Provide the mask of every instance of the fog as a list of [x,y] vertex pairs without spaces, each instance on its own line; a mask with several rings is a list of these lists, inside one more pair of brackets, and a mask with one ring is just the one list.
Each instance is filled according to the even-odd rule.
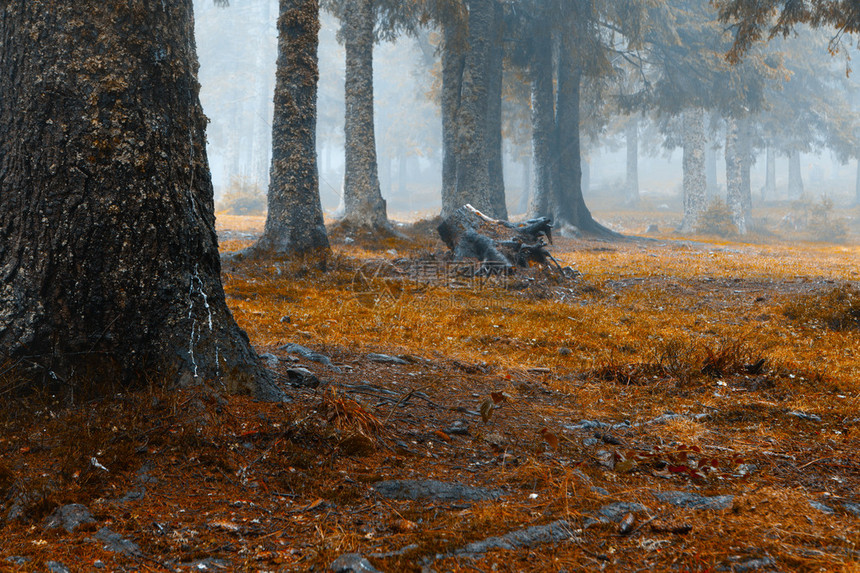
[[[217,201],[232,190],[260,194],[267,190],[271,147],[272,100],[277,43],[275,23],[278,10],[278,0],[232,0],[228,8],[215,7],[211,0],[195,1],[197,46],[200,62],[201,101],[210,122],[208,130],[208,152]],[[432,30],[418,39],[407,37],[377,45],[374,51],[375,124],[380,181],[391,219],[405,220],[437,214],[441,206],[441,123],[438,100],[439,64],[435,46],[439,38]],[[325,213],[335,216],[341,203],[344,159],[343,140],[343,96],[344,52],[336,37],[339,23],[323,11],[319,53],[320,76],[317,141],[321,199]],[[603,128],[596,139],[587,141],[584,148],[585,176],[582,189],[589,205],[602,204],[623,193],[627,160],[623,133],[613,133],[610,125]],[[680,200],[682,178],[681,151],[652,140],[639,145],[639,187],[642,198],[674,209]],[[829,197],[839,204],[848,205],[856,199],[857,160],[839,162],[828,149],[801,155],[800,165],[807,198]],[[528,127],[506,118],[504,171],[508,208],[513,217],[524,213],[532,181]],[[768,200],[788,200],[788,158],[776,156],[776,195]],[[759,149],[751,173],[754,202],[765,185],[765,152]],[[718,133],[713,146],[717,155],[716,186],[725,189],[725,166]]]

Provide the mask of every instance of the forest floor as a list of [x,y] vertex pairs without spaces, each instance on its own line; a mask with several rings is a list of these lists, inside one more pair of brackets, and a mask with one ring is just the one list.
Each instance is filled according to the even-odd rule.
[[[324,271],[311,263],[233,260],[223,268],[227,297],[236,319],[283,382],[294,368],[308,368],[322,383],[316,388],[287,388],[292,403],[262,403],[202,389],[167,392],[153,388],[69,406],[48,395],[19,399],[0,420],[0,571],[178,571],[326,571],[339,558],[358,571],[386,571],[859,571],[860,556],[860,246],[744,243],[671,237],[611,242],[558,238],[552,248],[568,276],[535,268],[507,277],[477,280],[446,264],[432,224],[403,228],[406,237],[374,242],[335,232],[334,255]],[[249,245],[263,218],[219,218],[224,251]]]

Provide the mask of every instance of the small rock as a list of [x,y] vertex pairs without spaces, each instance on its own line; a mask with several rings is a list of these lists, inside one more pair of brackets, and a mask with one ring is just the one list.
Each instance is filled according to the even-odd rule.
[[10,556],[5,558],[5,562],[6,561],[15,565],[22,565],[28,562],[28,558],[21,556]]
[[602,507],[597,511],[600,515],[601,521],[620,522],[627,514],[634,513],[643,513],[647,512],[647,508],[643,504],[628,502],[616,502]]
[[816,422],[821,422],[822,420],[820,416],[800,411],[789,411],[788,415],[796,417],[804,420]]
[[727,571],[740,572],[755,571],[766,567],[770,567],[775,564],[774,560],[768,557],[746,559],[742,557],[735,557],[728,563],[726,563],[717,567],[717,571]]
[[609,491],[601,487],[597,486],[592,486],[590,490],[601,495],[606,496],[610,495]]
[[735,470],[735,475],[741,477],[754,473],[758,468],[755,464],[744,463],[737,466]]
[[304,368],[296,367],[287,369],[287,373],[290,385],[297,387],[316,388],[320,385],[319,379],[310,371]]
[[456,483],[449,483],[433,480],[388,480],[375,483],[373,487],[381,496],[391,499],[398,499],[417,500],[421,499],[441,501],[477,501],[496,500],[504,494],[501,490],[490,490],[468,486]]
[[46,563],[48,570],[52,573],[71,573],[70,569],[63,564],[59,562],[53,561],[49,561]]
[[351,237],[348,236],[343,239],[344,244],[351,244],[355,242],[355,240]]
[[409,363],[401,358],[384,354],[374,353],[370,353],[366,355],[370,361],[380,363],[387,363],[392,364],[405,365]]
[[101,569],[105,568],[105,564],[103,561],[96,559],[93,563],[93,567],[97,569]]
[[369,561],[360,554],[355,553],[341,555],[331,564],[330,569],[335,573],[382,573],[372,566]]
[[596,438],[590,437],[591,438],[586,438],[582,440],[583,445],[589,447],[594,446],[601,442],[601,441]]
[[724,510],[730,508],[733,502],[733,495],[725,495],[708,497],[689,492],[679,491],[667,491],[663,492],[652,492],[655,497],[661,501],[685,508],[701,510]]
[[273,370],[278,368],[279,364],[279,360],[278,357],[271,353],[260,354],[261,359],[265,360],[268,368]]
[[385,252],[388,254],[395,257],[399,254],[398,253],[395,249],[390,249]]
[[450,434],[459,435],[469,435],[468,423],[462,420],[456,420],[446,429],[446,433]]
[[69,504],[58,508],[45,520],[44,529],[53,529],[59,527],[63,527],[67,532],[71,533],[74,529],[80,525],[90,523],[96,523],[87,507],[81,504]]
[[280,323],[291,323],[291,317],[287,315],[280,317]]
[[562,356],[568,356],[572,354],[572,352],[570,348],[564,347],[560,347],[558,350],[558,354]]
[[826,514],[833,514],[835,513],[833,509],[825,504],[815,500],[809,500],[809,505],[813,508]]
[[138,545],[106,527],[101,527],[93,538],[103,543],[103,548],[108,551],[125,554],[131,556],[142,556],[143,554]]
[[301,345],[293,343],[289,343],[282,346],[277,349],[285,352],[298,355],[308,360],[320,363],[330,368],[335,371],[339,372],[341,370],[334,365],[329,357],[314,351]]
[[843,502],[842,504],[845,509],[856,516],[860,518],[860,504],[856,503],[848,502]]
[[646,233],[660,233],[659,228],[657,224],[651,224],[650,223],[646,230]]
[[493,549],[515,550],[520,548],[533,546],[544,543],[565,541],[574,537],[573,531],[567,521],[560,520],[543,526],[534,526],[519,530],[500,536],[491,537],[479,542],[470,543],[454,553],[460,555],[481,554]]

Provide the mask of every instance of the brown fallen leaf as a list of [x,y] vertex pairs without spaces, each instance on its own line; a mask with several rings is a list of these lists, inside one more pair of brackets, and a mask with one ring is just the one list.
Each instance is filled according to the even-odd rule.
[[554,433],[550,432],[547,428],[542,428],[540,431],[541,436],[547,443],[550,447],[554,449],[558,449],[559,441],[558,437]]
[[397,532],[402,533],[406,533],[416,531],[418,528],[418,523],[405,519],[401,519],[393,520],[392,525],[392,529]]
[[677,519],[658,519],[651,522],[650,527],[654,532],[661,533],[686,534],[692,530],[692,526],[690,523]]
[[485,399],[480,406],[480,412],[482,419],[485,423],[489,421],[492,415],[494,407],[493,401],[490,399]]
[[636,516],[632,513],[627,513],[624,517],[619,524],[619,534],[624,535],[629,534],[633,530],[636,520]]

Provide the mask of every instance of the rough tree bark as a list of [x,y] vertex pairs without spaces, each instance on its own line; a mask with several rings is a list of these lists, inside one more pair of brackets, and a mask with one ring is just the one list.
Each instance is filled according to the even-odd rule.
[[344,13],[341,32],[346,54],[345,77],[345,167],[344,190],[345,212],[343,220],[346,224],[378,230],[388,229],[386,206],[380,190],[374,127],[373,62],[374,24],[373,0],[347,0]]
[[280,397],[225,304],[213,210],[213,193],[205,149],[205,119],[199,102],[191,0],[107,2],[92,0],[55,0],[48,9],[40,2],[4,2],[0,11],[0,229],[0,352],[43,380],[85,386],[107,379],[126,386],[156,376],[168,381],[191,382],[196,378],[239,392],[270,398]]
[[456,202],[458,153],[456,121],[460,103],[463,69],[465,62],[462,46],[462,24],[454,18],[448,17],[442,23],[443,38],[442,47],[442,77],[441,102],[443,158],[442,175],[442,216],[448,216],[461,205]]
[[766,152],[766,178],[762,200],[776,199],[776,180],[775,157],[775,153],[772,146],[768,146]]
[[706,199],[707,203],[711,203],[718,196],[717,171],[717,153],[711,142],[706,140],[705,149],[706,187]]
[[534,187],[528,214],[533,217],[552,217],[552,202],[555,195],[554,186],[555,179],[554,172],[557,165],[555,137],[555,120],[552,51],[551,37],[547,34],[534,37],[534,51],[530,67],[532,114],[532,140],[535,178]]
[[456,175],[456,186],[448,204],[443,206],[443,213],[449,213],[463,205],[470,204],[484,212],[491,212],[490,185],[487,140],[488,110],[488,80],[487,65],[489,49],[489,35],[493,17],[492,0],[470,0],[469,5],[469,18],[468,47],[463,68],[460,103],[456,121],[456,152],[457,156]]
[[272,133],[273,148],[268,195],[268,213],[263,234],[253,249],[287,254],[323,254],[330,248],[324,223],[319,192],[319,179],[316,155],[316,122],[317,108],[319,7],[318,0],[280,0],[280,15],[278,21],[278,52]]
[[740,234],[745,234],[747,221],[743,203],[742,191],[743,179],[742,170],[743,160],[739,143],[739,134],[738,121],[733,118],[726,118],[726,136],[725,147],[726,169],[726,202],[732,213],[732,220]]
[[751,170],[754,161],[752,143],[752,134],[749,119],[745,118],[738,121],[738,151],[740,163],[741,175],[740,198],[745,224],[747,228],[752,220],[752,203]]
[[684,110],[682,131],[683,143],[683,194],[684,214],[680,230],[689,231],[696,229],[700,217],[707,207],[707,188],[705,166],[705,156],[706,140],[703,109],[699,108]]
[[789,198],[794,199],[800,198],[804,192],[804,186],[801,173],[800,152],[796,150],[789,153],[789,175],[788,190]]
[[493,0],[492,5],[493,12],[487,64],[488,85],[487,134],[487,150],[490,204],[491,208],[490,215],[498,219],[507,220],[508,216],[503,169],[502,106],[503,65],[504,15],[502,4],[497,0]]
[[640,198],[639,189],[638,166],[638,139],[639,123],[638,118],[634,116],[629,118],[628,122],[625,129],[627,158],[626,165],[626,202],[632,204],[638,204]]

